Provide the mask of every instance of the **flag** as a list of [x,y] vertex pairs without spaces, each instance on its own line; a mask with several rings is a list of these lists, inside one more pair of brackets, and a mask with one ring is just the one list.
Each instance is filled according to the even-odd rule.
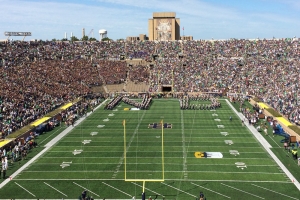
[[125,120],[124,118],[122,125],[125,126]]
[[184,30],[184,26],[182,29]]

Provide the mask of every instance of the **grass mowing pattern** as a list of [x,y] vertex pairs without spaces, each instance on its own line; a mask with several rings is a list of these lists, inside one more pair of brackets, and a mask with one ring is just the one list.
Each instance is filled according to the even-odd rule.
[[[299,191],[278,167],[252,135],[247,128],[242,126],[240,121],[226,103],[222,100],[222,108],[215,111],[218,116],[211,116],[214,112],[207,110],[180,110],[178,100],[154,100],[150,110],[130,111],[124,111],[125,104],[121,104],[117,111],[97,110],[82,123],[76,127],[56,145],[28,168],[12,180],[0,192],[1,198],[20,198],[27,199],[40,198],[57,199],[61,198],[76,199],[85,187],[89,190],[89,194],[95,198],[118,199],[129,199],[133,196],[140,197],[142,182],[124,182],[124,149],[122,120],[126,118],[127,164],[127,178],[142,179],[162,179],[162,156],[161,129],[148,129],[148,123],[158,123],[163,119],[165,123],[172,123],[172,129],[164,129],[164,182],[146,182],[146,197],[158,195],[158,199],[176,199],[180,200],[195,199],[202,190],[208,199],[281,199],[297,199]],[[197,151],[221,152],[225,158],[219,159],[198,159],[193,155]],[[236,167],[235,162],[243,162],[248,167],[243,169]],[[230,154],[228,150],[236,150],[241,154],[236,156]],[[69,167],[61,168],[62,162],[72,162]],[[72,154],[75,149],[83,152],[76,155]],[[232,145],[225,144],[224,140],[232,140]],[[89,144],[82,144],[83,140],[91,140]],[[219,132],[229,132],[226,137]],[[90,132],[99,132],[93,137]],[[97,128],[98,125],[106,125],[102,128]],[[218,128],[217,125],[224,125],[224,128]],[[228,120],[230,116],[234,117],[232,121]],[[216,117],[222,121],[215,121]],[[107,116],[112,113],[115,116]],[[110,121],[102,121],[107,118]]]

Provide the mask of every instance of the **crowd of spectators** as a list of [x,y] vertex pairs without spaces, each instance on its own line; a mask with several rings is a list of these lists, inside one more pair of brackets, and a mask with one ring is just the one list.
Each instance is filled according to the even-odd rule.
[[[160,85],[173,85],[173,92],[221,92],[226,89],[230,93],[256,96],[273,107],[287,117],[294,123],[299,124],[300,114],[299,100],[300,96],[299,87],[300,73],[300,41],[296,38],[290,39],[272,39],[238,40],[234,39],[218,41],[201,40],[197,41],[159,41],[115,42],[59,42],[47,41],[25,42],[19,41],[0,43],[0,131],[4,136],[46,114],[64,103],[83,95],[93,93],[90,87],[105,84],[116,84],[125,83],[127,78],[132,81],[144,82],[149,85],[149,92],[158,92]],[[150,60],[155,57],[156,59],[147,65],[141,64],[134,66],[128,66],[121,58],[133,59],[138,58],[146,60]]]

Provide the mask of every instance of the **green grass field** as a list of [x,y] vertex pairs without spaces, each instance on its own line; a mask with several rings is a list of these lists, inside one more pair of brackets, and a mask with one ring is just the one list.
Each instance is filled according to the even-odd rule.
[[[78,125],[47,152],[12,180],[0,190],[0,199],[77,199],[83,190],[87,189],[89,195],[96,199],[131,199],[133,195],[140,199],[144,182],[138,181],[124,181],[128,179],[149,180],[144,183],[146,196],[159,199],[173,199],[180,200],[197,199],[201,190],[208,200],[239,199],[299,199],[299,191],[285,174],[268,154],[247,128],[242,126],[240,121],[225,101],[221,100],[222,107],[214,112],[207,110],[180,110],[178,100],[159,99],[154,101],[149,110],[131,111],[124,111],[124,107],[130,107],[122,103],[115,111],[99,109]],[[223,158],[195,158],[195,152],[219,152],[223,153]],[[284,160],[288,159],[283,154],[276,138],[266,138],[274,148],[273,152]],[[162,122],[172,124],[172,128],[161,130],[148,128],[148,124]],[[126,119],[126,142],[124,147],[124,128],[122,123]],[[239,155],[230,154],[230,150],[238,151]],[[233,144],[226,144],[225,140],[231,140]],[[225,136],[220,132],[226,132],[230,135]],[[245,167],[241,167],[238,163],[244,163]],[[218,128],[217,125],[223,125],[225,128]],[[229,121],[229,116],[233,116],[233,120]],[[296,164],[291,161],[294,170]],[[126,157],[124,157],[124,148],[126,149]]]

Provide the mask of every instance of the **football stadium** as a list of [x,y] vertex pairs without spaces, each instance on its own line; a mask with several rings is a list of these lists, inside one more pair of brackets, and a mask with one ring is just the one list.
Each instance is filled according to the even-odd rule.
[[[150,39],[128,38],[131,40],[72,41],[68,40],[54,41],[36,40],[32,41],[8,40],[0,42],[0,148],[1,162],[0,199],[79,199],[84,200],[99,199],[122,200],[148,199],[167,200],[207,200],[300,199],[300,160],[298,151],[300,143],[300,94],[299,90],[300,70],[300,40],[295,38],[204,40],[194,40],[190,37],[180,37],[180,20],[172,13],[154,13],[149,22]],[[32,34],[7,32],[9,36],[27,36]]]

